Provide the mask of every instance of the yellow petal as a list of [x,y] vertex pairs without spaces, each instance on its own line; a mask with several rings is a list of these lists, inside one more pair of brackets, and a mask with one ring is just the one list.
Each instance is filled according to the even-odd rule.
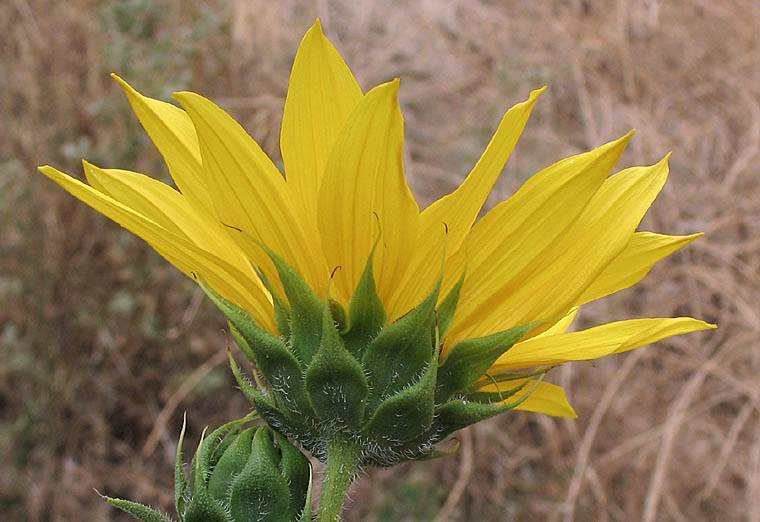
[[[445,240],[447,251],[453,253],[459,248],[475,221],[488,195],[516,145],[539,96],[545,91],[546,87],[532,91],[528,100],[515,105],[507,111],[481,157],[462,184],[452,193],[436,201],[421,213],[418,236],[405,279],[398,287],[390,302],[390,307],[397,310],[400,316],[421,302],[438,277],[439,268],[436,262],[442,250],[444,223],[447,229]],[[455,278],[459,274],[448,274]]]
[[261,267],[277,282],[277,277],[270,259],[251,239],[262,242],[297,270],[317,292],[324,292],[329,275],[319,249],[311,247],[316,239],[305,234],[282,175],[258,145],[236,121],[212,102],[194,93],[182,92],[174,95],[186,110],[192,120],[198,135],[209,189],[214,195],[214,205],[219,218],[229,229],[232,236],[256,266]]
[[644,278],[656,263],[704,234],[699,233],[687,236],[670,236],[647,232],[636,232],[625,248],[603,271],[575,302],[578,306],[603,297],[632,286]]
[[375,270],[378,293],[385,304],[395,286],[401,281],[409,253],[413,249],[417,236],[418,207],[405,180],[402,161],[403,137],[403,119],[398,103],[398,79],[372,89],[356,107],[337,140],[329,157],[320,193],[318,223],[325,254],[330,266],[343,266],[334,279],[340,299],[345,303],[358,283],[377,235],[382,234],[381,243],[375,254]]
[[715,328],[715,326],[692,318],[661,318],[635,319],[611,323],[581,331],[555,335],[540,335],[517,343],[496,361],[488,373],[492,375],[508,371],[546,365],[555,365],[570,361],[590,360],[648,345],[664,338],[687,333]]
[[295,57],[283,113],[281,136],[281,149],[288,184],[299,206],[303,207],[307,219],[315,220],[317,209],[317,198],[329,152],[353,109],[362,97],[362,92],[351,72],[335,48],[324,35],[318,19],[305,35]]
[[[567,158],[543,170],[529,179],[511,198],[495,207],[475,225],[452,263],[467,263],[467,275],[463,287],[459,305],[447,341],[447,346],[464,338],[484,335],[538,319],[562,315],[571,307],[524,321],[523,304],[511,298],[524,283],[544,277],[536,271],[536,267],[547,262],[547,254],[565,235],[590,202],[621,155],[632,134],[630,133],[622,138],[586,153]],[[553,278],[544,292],[550,290],[558,281]]]
[[[542,381],[536,387],[528,398],[514,409],[518,410],[542,413],[557,417],[574,418],[578,417],[575,411],[569,403],[564,389],[560,386]],[[502,404],[516,401],[521,398],[533,388],[532,379],[525,379],[498,384],[490,384],[478,390],[479,392],[496,393],[517,387],[526,383],[521,390],[502,402]]]
[[203,210],[191,205],[182,194],[165,184],[139,173],[116,169],[102,169],[83,161],[86,176],[90,185],[136,212],[148,218],[167,230],[192,242],[204,250],[224,259],[246,275],[254,282],[261,282],[240,248],[234,243],[221,223]]
[[[492,311],[483,314],[478,318],[494,331],[544,318],[550,318],[562,314],[573,305],[579,296],[628,244],[636,228],[667,179],[668,170],[667,157],[651,167],[635,167],[621,171],[606,180],[574,223],[536,260],[531,273],[516,281],[506,291],[502,288],[496,293],[499,306],[508,312]],[[492,306],[496,302],[490,299],[486,301]],[[549,325],[544,325],[536,330],[544,330]]]
[[124,91],[137,117],[163,157],[174,181],[181,192],[193,205],[204,208],[209,212],[213,212],[213,205],[206,186],[198,141],[195,130],[189,117],[183,110],[169,103],[143,96],[116,74],[110,75],[117,81]]
[[43,166],[39,170],[74,196],[142,238],[171,263],[187,275],[197,274],[205,280],[219,293],[250,312],[262,327],[274,332],[273,310],[268,296],[259,290],[260,286],[254,283],[245,275],[224,260],[200,248],[186,239],[167,230],[153,221],[89,186],[49,166]]
[[553,324],[546,330],[537,335],[539,336],[545,336],[563,334],[569,329],[576,317],[579,311],[579,306],[574,307],[560,319]]

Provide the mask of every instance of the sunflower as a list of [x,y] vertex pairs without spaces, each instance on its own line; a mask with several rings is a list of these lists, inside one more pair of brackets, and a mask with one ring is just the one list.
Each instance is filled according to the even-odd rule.
[[[651,166],[629,168],[610,175],[632,134],[556,163],[533,175],[517,192],[478,219],[485,200],[516,145],[543,87],[507,111],[478,162],[457,189],[421,211],[407,184],[402,163],[404,124],[398,101],[399,80],[384,83],[364,93],[317,21],[304,37],[295,57],[282,119],[281,142],[284,175],[238,122],[208,99],[187,91],[173,94],[180,107],[142,95],[115,74],[137,116],[165,160],[176,188],[130,170],[104,169],[83,161],[88,185],[47,165],[39,170],[71,194],[144,239],[169,262],[202,285],[231,319],[237,335],[253,325],[262,332],[241,339],[260,367],[268,366],[255,352],[261,340],[281,339],[300,367],[302,381],[322,341],[308,354],[293,343],[299,321],[328,338],[324,325],[339,332],[337,341],[355,360],[346,364],[369,379],[361,401],[371,404],[372,389],[388,388],[379,375],[398,377],[398,368],[373,376],[364,348],[346,349],[357,335],[365,347],[381,338],[384,331],[413,317],[428,301],[430,313],[422,323],[428,352],[435,355],[440,388],[444,373],[450,378],[436,404],[454,397],[511,407],[558,416],[575,417],[562,388],[539,378],[547,369],[567,362],[594,359],[647,345],[663,338],[715,327],[693,318],[658,318],[625,320],[578,331],[567,332],[580,306],[638,283],[658,261],[702,235],[670,236],[636,230],[669,175],[667,157]],[[363,317],[352,312],[363,303],[375,303],[370,326],[352,337]],[[424,380],[425,363],[419,362],[395,392]],[[392,350],[397,364],[406,369],[405,353]],[[312,317],[297,303],[303,299],[314,304]],[[390,393],[387,389],[374,403],[375,409]],[[331,379],[329,364],[323,379]],[[242,325],[233,319],[245,315]]]

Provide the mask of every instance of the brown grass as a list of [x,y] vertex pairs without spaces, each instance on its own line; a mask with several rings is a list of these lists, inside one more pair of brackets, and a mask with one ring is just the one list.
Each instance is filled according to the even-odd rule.
[[183,410],[189,410],[188,440],[196,440],[204,424],[215,424],[247,411],[223,363],[223,321],[196,289],[138,240],[73,199],[34,172],[35,165],[49,162],[76,173],[81,155],[101,164],[141,170],[166,179],[166,173],[107,73],[115,69],[148,94],[164,96],[173,89],[190,88],[214,98],[239,118],[272,156],[278,158],[279,121],[292,57],[300,37],[317,14],[365,88],[399,75],[406,123],[406,166],[414,191],[424,205],[455,187],[479,155],[504,110],[544,83],[549,86],[492,198],[502,200],[532,172],[560,158],[639,129],[620,166],[652,163],[672,149],[671,179],[641,228],[675,234],[705,231],[707,236],[656,267],[639,286],[585,308],[582,326],[629,317],[691,315],[721,324],[717,332],[680,337],[628,355],[556,369],[550,378],[566,387],[581,418],[571,421],[523,413],[510,414],[460,433],[460,453],[444,460],[369,471],[353,491],[348,521],[490,521],[494,520],[611,521],[760,520],[760,356],[758,351],[760,270],[760,47],[760,5],[745,0],[662,2],[655,0],[507,2],[481,0],[399,2],[285,0],[281,2],[147,0],[74,1],[10,0],[0,5],[0,467],[0,519],[29,521],[128,520],[108,508],[91,489],[171,507],[171,459]]

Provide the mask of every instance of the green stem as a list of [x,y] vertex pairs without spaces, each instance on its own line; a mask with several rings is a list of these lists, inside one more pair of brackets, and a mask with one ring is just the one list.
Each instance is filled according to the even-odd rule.
[[327,463],[322,484],[321,498],[317,522],[339,522],[348,489],[351,484],[358,468],[361,455],[361,448],[341,438],[336,438],[328,443],[327,454]]

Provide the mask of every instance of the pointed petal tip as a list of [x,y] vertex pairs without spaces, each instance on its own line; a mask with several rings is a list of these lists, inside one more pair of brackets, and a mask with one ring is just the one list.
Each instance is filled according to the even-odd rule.
[[621,149],[621,151],[625,149],[632,138],[636,131],[635,129],[631,129],[628,133],[619,138],[609,142],[601,146],[600,148],[613,149]]
[[548,90],[548,86],[545,85],[537,89],[533,90],[532,90],[530,94],[529,101],[534,101],[539,98],[542,94]]
[[323,32],[321,20],[318,16],[314,23],[310,29],[310,30],[314,30],[318,32],[318,34],[323,34]]
[[55,171],[56,169],[50,165],[45,165],[37,166],[37,170],[41,173],[49,177],[50,177],[49,171]]
[[189,91],[177,91],[172,93],[172,98],[181,103],[182,99],[188,99],[195,93],[193,93]]
[[195,102],[202,101],[200,102],[206,101],[210,103],[214,103],[202,96],[196,93],[189,91],[178,91],[172,93],[172,98],[186,108],[187,104],[192,104]]
[[397,98],[400,84],[400,78],[394,78],[393,80],[380,84],[371,89],[367,94],[374,93],[375,96],[388,96]]
[[578,419],[579,417],[576,411],[572,405],[568,402],[567,401],[566,405],[566,409],[563,413],[562,417],[572,419]]
[[125,80],[114,72],[110,73],[110,77],[118,83],[127,96],[141,96],[141,94],[135,89]]
[[669,160],[672,154],[672,152],[668,152],[663,158],[659,160],[655,166],[668,168],[668,166]]
[[687,332],[682,332],[685,333],[703,331],[717,329],[718,325],[713,323],[709,323],[695,318],[687,317],[677,317],[672,320],[686,320],[690,322],[691,329]]

